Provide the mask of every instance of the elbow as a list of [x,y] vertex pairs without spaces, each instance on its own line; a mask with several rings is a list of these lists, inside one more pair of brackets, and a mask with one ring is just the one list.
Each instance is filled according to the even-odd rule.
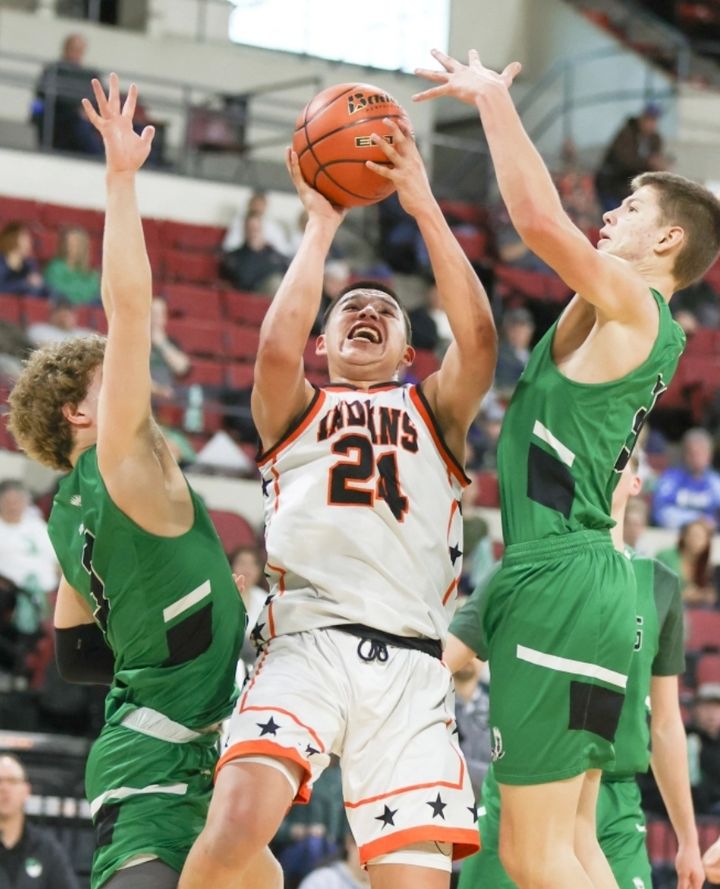
[[535,245],[545,243],[557,230],[560,219],[542,210],[541,208],[530,205],[521,209],[517,214],[513,215],[512,220],[516,230],[525,244],[532,250]]

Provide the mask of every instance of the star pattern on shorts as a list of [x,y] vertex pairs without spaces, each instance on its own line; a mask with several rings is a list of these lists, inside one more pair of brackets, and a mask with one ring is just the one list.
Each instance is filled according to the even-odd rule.
[[271,482],[267,479],[261,476],[261,480],[262,496],[268,496],[268,489]]
[[478,819],[478,812],[477,803],[474,803],[472,807],[466,807],[471,814],[473,822],[476,822]]
[[386,805],[385,806],[382,815],[376,816],[374,820],[382,821],[382,830],[386,826],[390,825],[395,827],[394,817],[398,811],[397,809],[393,810]]
[[269,594],[266,598],[264,604],[265,606],[269,606],[272,602],[274,598],[274,594]]
[[457,559],[463,555],[462,551],[456,544],[449,548],[449,552],[450,556],[453,566],[454,566]]
[[251,632],[250,637],[253,642],[258,642],[262,641],[262,630],[266,623],[256,623],[256,624]]
[[313,755],[319,753],[320,751],[312,746],[311,744],[307,744],[305,749],[305,753],[308,757]]
[[267,734],[276,735],[280,725],[275,722],[273,717],[271,716],[268,722],[264,724],[260,723],[255,724],[261,729],[261,737]]
[[433,810],[433,818],[440,816],[445,821],[444,810],[448,805],[442,801],[439,791],[435,800],[427,801],[427,803]]

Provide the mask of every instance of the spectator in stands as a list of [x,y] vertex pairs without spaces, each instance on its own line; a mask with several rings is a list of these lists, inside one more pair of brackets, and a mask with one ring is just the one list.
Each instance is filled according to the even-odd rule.
[[159,297],[154,297],[151,306],[151,343],[150,366],[153,394],[162,398],[171,399],[175,394],[177,381],[189,372],[191,364],[191,358],[167,335],[167,324],[168,314],[166,301]]
[[673,570],[681,578],[683,602],[686,606],[714,606],[717,601],[717,592],[713,584],[710,564],[710,554],[712,538],[712,529],[705,520],[701,519],[689,523],[681,529],[676,547],[660,550],[657,554],[657,559]]
[[87,47],[86,39],[80,34],[70,34],[63,41],[61,58],[43,68],[36,89],[36,96],[32,109],[32,121],[36,126],[39,143],[44,146],[49,144],[56,149],[93,155],[101,155],[103,151],[102,144],[82,109],[81,102],[82,98],[92,99],[91,79],[101,77],[96,70],[84,67],[83,62]]
[[265,239],[262,216],[256,213],[250,213],[245,220],[243,245],[226,254],[221,265],[221,273],[236,289],[273,295],[283,274],[289,265],[288,260]]
[[669,165],[663,154],[663,139],[658,130],[658,120],[662,112],[658,104],[650,103],[645,106],[640,115],[628,118],[614,136],[606,150],[595,178],[595,184],[602,211],[606,212],[619,206],[629,192],[631,179],[642,172],[664,170]]
[[252,215],[260,217],[262,224],[262,230],[264,241],[285,257],[290,257],[295,254],[284,227],[268,214],[268,200],[266,192],[257,189],[252,194],[244,211],[236,214],[227,230],[222,246],[224,252],[229,253],[238,249],[247,237],[245,232],[247,218]]
[[357,846],[351,832],[348,827],[345,834],[344,843],[344,856],[342,860],[319,868],[310,873],[300,884],[299,889],[364,889],[371,884],[366,870],[361,866]]
[[56,591],[59,578],[58,566],[48,535],[46,522],[31,503],[30,495],[24,484],[17,480],[7,479],[0,482],[0,573],[14,582],[25,593],[18,600],[15,612],[15,624],[20,631],[28,634],[36,631],[43,619],[49,615],[48,595]]
[[25,225],[19,222],[11,222],[6,224],[0,232],[0,292],[23,295],[48,297],[49,291],[33,255],[33,244],[31,232]]
[[78,883],[70,863],[64,850],[48,831],[30,823],[25,816],[25,806],[31,791],[25,770],[20,760],[13,755],[3,753],[0,757],[0,885],[5,889],[78,889]]
[[649,513],[649,508],[646,500],[641,497],[631,497],[626,507],[624,526],[624,542],[636,552],[646,556],[647,552],[642,539],[647,529]]
[[535,329],[535,325],[532,315],[526,308],[518,307],[507,310],[503,316],[494,386],[500,398],[507,399],[512,395],[517,383],[529,360],[531,344]]
[[455,717],[458,730],[458,741],[466,761],[476,801],[480,798],[482,784],[490,764],[492,747],[489,720],[489,671],[479,660],[473,659],[453,675],[455,691]]
[[691,782],[693,786],[693,796],[697,814],[720,814],[720,683],[705,683],[698,688],[693,704],[691,721],[687,729],[688,737],[688,750]]
[[245,592],[243,598],[248,618],[248,629],[253,628],[268,595],[267,590],[261,586],[263,579],[263,567],[259,548],[252,546],[240,546],[230,555],[230,562],[233,575],[243,576],[245,584]]
[[476,506],[479,493],[478,474],[468,469],[470,483],[463,491],[462,498],[463,520],[463,543],[462,547],[463,569],[460,585],[463,592],[469,592],[488,575],[495,563],[487,520],[478,511]]
[[27,331],[29,339],[35,347],[39,347],[82,336],[91,335],[94,331],[78,325],[75,307],[66,297],[59,297],[53,301],[47,322],[37,322],[30,325]]
[[90,265],[90,237],[84,228],[75,227],[63,230],[57,256],[51,260],[45,269],[45,281],[55,292],[65,297],[75,305],[94,303],[98,303],[100,298],[100,273]]
[[669,468],[659,478],[654,497],[653,508],[654,523],[662,527],[678,529],[694,519],[703,518],[716,527],[720,518],[720,474],[712,469],[713,441],[711,435],[703,428],[693,428],[686,433],[682,441],[682,465]]

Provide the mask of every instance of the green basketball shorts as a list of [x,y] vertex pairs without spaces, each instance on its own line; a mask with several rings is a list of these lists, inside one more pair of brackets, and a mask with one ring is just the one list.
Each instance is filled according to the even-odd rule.
[[597,813],[597,831],[600,844],[621,889],[652,889],[651,868],[646,846],[646,828],[639,789],[635,780],[631,778],[627,780],[603,781],[600,788]]

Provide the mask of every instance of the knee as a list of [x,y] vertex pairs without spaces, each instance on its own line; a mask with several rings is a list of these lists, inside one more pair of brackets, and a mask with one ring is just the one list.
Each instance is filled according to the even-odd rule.
[[211,806],[203,834],[203,841],[208,853],[228,863],[243,863],[267,845],[274,835],[277,828],[277,819],[269,816],[250,798],[240,796],[236,798],[219,800],[216,804]]
[[521,889],[553,889],[557,884],[557,873],[554,869],[550,860],[544,855],[522,843],[514,843],[510,837],[503,840],[501,835],[499,847],[499,857],[504,869],[512,881]]

